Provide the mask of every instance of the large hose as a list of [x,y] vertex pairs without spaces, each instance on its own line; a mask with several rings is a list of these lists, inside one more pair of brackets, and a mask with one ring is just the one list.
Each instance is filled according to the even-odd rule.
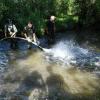
[[[7,37],[2,39],[1,38],[0,42],[7,39],[14,39],[12,38],[24,40],[28,42],[29,42],[28,40],[24,38],[18,37]],[[45,51],[45,48],[44,48],[40,46],[36,43],[32,41],[30,41],[30,43],[31,43],[35,45],[42,50]]]

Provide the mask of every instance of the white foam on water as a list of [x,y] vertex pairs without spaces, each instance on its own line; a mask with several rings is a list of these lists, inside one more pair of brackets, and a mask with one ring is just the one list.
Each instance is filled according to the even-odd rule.
[[[61,41],[55,45],[50,49],[43,50],[47,53],[49,53],[53,55],[53,57],[63,58],[64,59],[66,58],[71,59],[76,57],[74,56],[78,54],[76,53],[80,53],[80,52],[84,54],[88,53],[88,51],[75,45],[75,42],[71,41]],[[78,51],[79,52],[77,52],[77,51]]]
[[62,61],[67,63],[67,64],[71,63],[75,63],[73,64],[77,63],[76,58],[79,58],[80,61],[82,61],[82,57],[87,57],[89,54],[89,50],[81,47],[78,45],[72,40],[68,41],[61,41],[59,42],[50,49],[46,49],[45,51],[48,55],[52,55],[52,58],[55,59],[64,60]]
[[54,46],[51,50],[51,52],[53,55],[53,57],[58,57],[64,59],[64,58],[69,59],[73,58],[74,56],[73,51],[72,53],[71,48],[68,42],[66,42],[66,43],[62,41],[60,42]]

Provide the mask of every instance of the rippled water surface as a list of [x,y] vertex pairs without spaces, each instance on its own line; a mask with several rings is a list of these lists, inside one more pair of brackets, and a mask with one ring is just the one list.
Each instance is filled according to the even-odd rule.
[[[100,85],[99,87],[100,81],[100,73],[99,75],[100,67],[100,53],[88,46],[81,45],[81,46],[77,44],[74,40],[61,40],[49,49],[44,49],[44,51],[42,51],[35,47],[31,50],[25,49],[27,47],[26,43],[22,41],[20,45],[24,44],[22,45],[24,46],[20,46],[20,49],[15,51],[9,49],[9,43],[8,45],[5,40],[3,43],[0,53],[0,100],[99,100],[100,98]],[[7,45],[6,50],[5,48],[4,44]],[[1,50],[5,49],[4,51]]]

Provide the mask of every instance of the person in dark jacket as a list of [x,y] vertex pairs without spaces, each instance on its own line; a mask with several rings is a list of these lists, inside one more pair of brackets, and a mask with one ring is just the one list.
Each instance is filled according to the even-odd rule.
[[36,44],[36,36],[35,31],[35,27],[31,21],[29,21],[27,26],[25,26],[23,32],[25,37],[28,41],[29,43],[30,41],[30,45],[29,48],[31,48],[32,44],[31,46],[31,42],[33,42],[33,40]]
[[55,42],[55,16],[50,16],[48,20],[47,21],[46,26],[45,35],[46,35],[48,40],[48,44],[51,44]]
[[8,18],[7,22],[4,27],[5,39],[7,37],[11,37],[12,39],[10,41],[10,46],[12,49],[16,49],[17,47],[17,41],[15,40],[16,34],[18,31],[16,27],[10,18],[9,20]]

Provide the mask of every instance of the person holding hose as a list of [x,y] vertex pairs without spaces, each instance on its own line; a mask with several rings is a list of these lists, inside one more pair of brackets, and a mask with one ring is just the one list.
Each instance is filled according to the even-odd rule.
[[17,41],[15,40],[16,34],[18,31],[16,27],[11,19],[8,19],[7,22],[4,27],[5,38],[9,37],[13,38],[10,40],[10,46],[12,49],[16,49],[17,47]]
[[27,25],[26,27],[25,25],[23,32],[25,37],[28,41],[30,43],[29,48],[30,50],[32,47],[32,46],[31,42],[35,42],[36,43],[37,42],[36,37],[35,31],[35,27],[31,21],[29,21]]

